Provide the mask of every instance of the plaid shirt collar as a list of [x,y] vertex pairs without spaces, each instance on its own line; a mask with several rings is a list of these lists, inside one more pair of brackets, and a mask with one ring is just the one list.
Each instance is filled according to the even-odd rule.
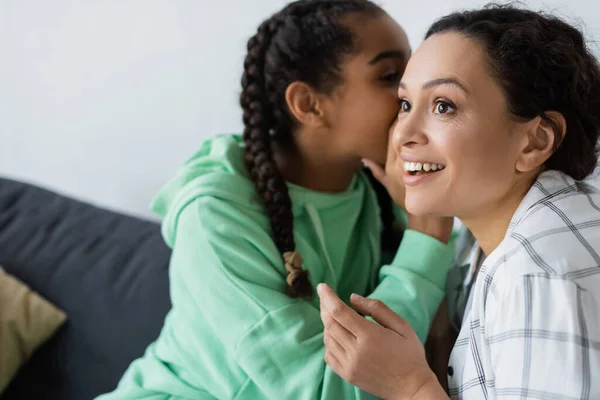
[[[592,185],[576,181],[557,171],[547,171],[540,175],[517,209],[509,225],[505,239],[487,258],[480,270],[472,291],[473,306],[468,314],[455,325],[462,325],[450,359],[448,378],[451,398],[474,399],[508,397],[551,399],[600,399],[600,383],[592,378],[600,373],[600,332],[598,284],[600,277],[600,233],[600,194]],[[449,300],[456,299],[454,311],[464,313],[464,300],[468,295],[467,287],[473,280],[472,253],[466,249],[476,247],[476,242],[465,232],[458,243],[457,265],[452,272],[458,279],[448,282]]]
[[[482,251],[472,233],[465,227],[461,225],[456,243],[456,255],[453,268],[449,272],[446,289],[449,306],[449,310],[454,328],[460,331],[470,291],[478,273],[478,262]],[[509,236],[522,219],[529,213],[547,205],[554,199],[568,194],[577,190],[579,185],[587,185],[583,182],[578,182],[563,174],[552,170],[541,173],[532,187],[538,190],[529,190],[512,217],[505,237]]]

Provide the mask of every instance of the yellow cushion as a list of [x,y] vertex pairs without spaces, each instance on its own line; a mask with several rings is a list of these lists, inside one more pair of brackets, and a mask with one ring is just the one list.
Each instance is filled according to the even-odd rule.
[[49,339],[66,320],[66,314],[54,306],[17,279],[8,274],[0,267],[0,394],[6,388],[21,366],[29,360],[34,351]]

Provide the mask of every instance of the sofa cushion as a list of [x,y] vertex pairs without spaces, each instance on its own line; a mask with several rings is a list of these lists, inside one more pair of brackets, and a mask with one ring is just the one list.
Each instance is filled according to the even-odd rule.
[[102,209],[35,186],[6,179],[0,179],[0,263],[6,270],[66,313],[69,318],[63,328],[35,353],[30,361],[19,373],[4,395],[2,400],[35,398],[69,400],[87,400],[113,389],[132,360],[142,355],[147,345],[157,337],[170,305],[168,286],[168,267],[170,251],[161,238],[158,224]]
[[0,268],[0,394],[6,388],[16,373],[30,358],[32,354],[56,332],[66,319],[65,313],[60,310],[34,292],[24,284]]

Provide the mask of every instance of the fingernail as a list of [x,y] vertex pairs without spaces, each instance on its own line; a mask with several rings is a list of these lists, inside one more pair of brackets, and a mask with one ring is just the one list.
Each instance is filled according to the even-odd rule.
[[361,160],[364,167],[368,168],[368,165],[365,159],[363,159]]
[[351,296],[351,299],[355,300],[357,302],[362,302],[366,299],[364,297],[355,293],[354,292]]
[[317,290],[318,294],[322,294],[321,293],[323,289],[323,284],[321,283],[320,282],[317,286]]

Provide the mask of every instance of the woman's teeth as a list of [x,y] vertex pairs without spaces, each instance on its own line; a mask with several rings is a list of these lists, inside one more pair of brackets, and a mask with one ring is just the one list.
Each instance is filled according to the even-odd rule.
[[446,167],[442,164],[424,163],[405,162],[404,165],[404,170],[412,172],[423,171],[427,172],[432,171],[442,170]]

